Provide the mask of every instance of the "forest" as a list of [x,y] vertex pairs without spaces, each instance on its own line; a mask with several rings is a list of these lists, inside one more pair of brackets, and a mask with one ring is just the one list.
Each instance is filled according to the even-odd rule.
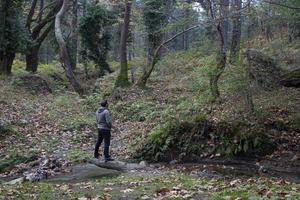
[[161,200],[165,199],[260,200],[265,199],[300,200],[300,0],[43,0],[0,0],[0,200],[19,199],[57,200],[64,199],[93,200],[128,199]]

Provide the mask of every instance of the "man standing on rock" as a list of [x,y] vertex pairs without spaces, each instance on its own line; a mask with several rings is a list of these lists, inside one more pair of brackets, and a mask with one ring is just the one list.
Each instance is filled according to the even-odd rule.
[[111,115],[108,109],[108,104],[107,100],[103,100],[101,103],[101,107],[97,110],[96,115],[97,125],[98,133],[98,137],[94,153],[94,157],[98,159],[99,157],[99,148],[103,140],[104,140],[104,156],[105,162],[109,161],[113,161],[109,154],[109,149],[111,136],[111,132],[112,122]]

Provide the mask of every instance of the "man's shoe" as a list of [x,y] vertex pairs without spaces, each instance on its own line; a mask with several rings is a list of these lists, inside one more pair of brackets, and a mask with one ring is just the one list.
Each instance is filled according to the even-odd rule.
[[106,162],[110,161],[114,161],[114,159],[110,158],[106,158],[105,161]]

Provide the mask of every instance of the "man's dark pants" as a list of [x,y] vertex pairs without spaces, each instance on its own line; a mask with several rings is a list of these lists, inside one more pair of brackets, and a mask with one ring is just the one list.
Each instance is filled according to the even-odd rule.
[[99,157],[99,148],[103,140],[104,140],[104,155],[105,159],[107,159],[111,156],[109,156],[109,151],[110,141],[111,135],[110,130],[102,129],[98,129],[98,137],[97,142],[95,148],[94,157],[97,158]]

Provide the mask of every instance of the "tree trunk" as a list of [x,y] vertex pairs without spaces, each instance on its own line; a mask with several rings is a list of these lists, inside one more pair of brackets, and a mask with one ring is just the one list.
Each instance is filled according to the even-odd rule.
[[39,53],[38,55],[40,47],[38,46],[34,46],[36,47],[33,47],[29,49],[28,48],[28,53],[26,55],[26,71],[34,73],[37,71],[39,60]]
[[120,72],[115,84],[115,87],[124,87],[129,85],[130,84],[128,78],[128,72],[127,53],[127,43],[129,32],[130,15],[131,9],[131,2],[126,1],[124,20],[124,23],[122,28],[121,39],[121,46],[120,51],[121,59],[120,63],[121,67]]
[[65,71],[66,75],[75,91],[80,95],[82,95],[84,92],[83,88],[81,86],[77,81],[73,72],[71,64],[69,55],[67,49],[65,41],[63,37],[63,35],[61,27],[61,21],[67,9],[68,3],[69,5],[69,0],[64,0],[63,3],[63,4],[60,10],[57,14],[55,18],[55,33],[56,39],[58,43],[59,47],[60,58],[62,63],[62,65]]
[[[218,85],[219,78],[220,78],[225,69],[227,57],[226,56],[226,47],[225,42],[226,38],[226,31],[224,31],[224,20],[226,19],[224,19],[220,21],[217,26],[217,31],[219,36],[220,42],[220,47],[219,52],[217,58],[217,63],[218,63],[214,73],[211,77],[210,80],[210,87],[211,93],[213,100],[214,101],[218,100],[220,96]],[[213,12],[212,7],[211,8],[211,13],[212,11]],[[213,19],[214,14],[212,13],[212,14]],[[221,9],[222,11],[222,6]],[[224,0],[226,1],[228,0]]]
[[232,37],[232,41],[230,51],[230,61],[228,62],[232,63],[236,62],[237,59],[239,54],[240,49],[241,31],[241,15],[239,11],[241,8],[242,0],[234,0],[233,4],[234,8],[234,12],[236,12],[235,16],[233,18],[233,24]]
[[221,16],[222,20],[221,21],[222,31],[224,43],[224,48],[226,52],[228,48],[228,39],[229,23],[228,17],[229,11],[229,0],[221,0]]
[[78,10],[78,2],[77,0],[73,0],[72,11],[72,36],[69,42],[68,48],[69,50],[70,55],[71,63],[72,68],[75,69],[76,67],[77,61],[77,57],[78,37],[77,30],[78,18],[77,14]]
[[[189,49],[189,45],[190,37],[189,32],[187,32],[183,34],[184,38],[183,36],[184,46],[184,50],[188,50]],[[184,16],[187,21],[190,21],[190,8],[189,5],[186,9],[185,7],[184,14],[186,16]],[[187,5],[188,4],[191,4],[191,0],[186,0]],[[186,28],[189,26],[184,27]]]
[[8,53],[0,55],[0,74],[10,75],[12,70],[12,65],[15,57],[15,53]]

